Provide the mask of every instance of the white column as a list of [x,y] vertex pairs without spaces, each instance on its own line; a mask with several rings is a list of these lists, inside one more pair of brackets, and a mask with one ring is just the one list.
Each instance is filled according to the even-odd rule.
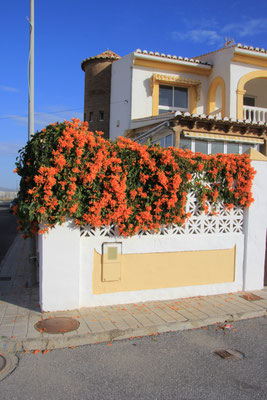
[[252,166],[257,172],[254,178],[252,190],[255,202],[244,212],[244,231],[245,235],[244,258],[244,290],[247,291],[262,289],[264,285],[265,255],[267,222],[267,158],[252,148],[249,152],[252,162],[251,161]]
[[54,311],[75,309],[79,308],[80,276],[80,230],[71,221],[48,231],[50,232],[39,236],[39,243],[40,293],[40,305],[42,311]]

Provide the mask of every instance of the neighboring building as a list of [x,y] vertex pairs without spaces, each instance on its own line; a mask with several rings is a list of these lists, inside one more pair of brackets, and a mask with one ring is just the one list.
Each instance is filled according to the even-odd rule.
[[[239,44],[224,47],[216,51],[192,59],[138,50],[122,58],[111,52],[105,52],[101,55],[84,60],[81,67],[85,70],[85,118],[93,129],[102,129],[90,121],[90,112],[97,113],[103,109],[106,117],[104,131],[112,140],[121,135],[125,135],[141,142],[155,142],[165,146],[172,145],[206,153],[224,152],[241,153],[252,146],[266,154],[267,110],[267,50],[245,46]],[[109,79],[101,79],[102,65],[107,65]],[[96,99],[95,90],[96,82],[102,92]],[[92,70],[97,72],[92,75]]]

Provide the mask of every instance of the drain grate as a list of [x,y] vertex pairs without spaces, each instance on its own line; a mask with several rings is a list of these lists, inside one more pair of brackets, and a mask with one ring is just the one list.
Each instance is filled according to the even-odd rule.
[[220,356],[221,358],[226,359],[242,359],[244,358],[244,354],[236,350],[228,349],[222,349],[214,351],[215,354]]
[[76,319],[64,317],[56,317],[54,318],[50,318],[43,320],[38,321],[34,326],[36,330],[37,330],[42,333],[57,334],[69,332],[76,330],[77,330],[80,324]]
[[247,293],[247,294],[240,296],[242,298],[248,301],[254,301],[263,299],[263,298],[252,293]]

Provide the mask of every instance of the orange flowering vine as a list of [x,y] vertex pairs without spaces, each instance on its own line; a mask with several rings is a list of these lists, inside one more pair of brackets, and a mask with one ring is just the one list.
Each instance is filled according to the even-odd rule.
[[232,155],[218,154],[209,156],[173,148],[164,149],[157,146],[143,145],[121,136],[114,143],[102,138],[102,132],[93,133],[88,128],[88,123],[74,119],[50,125],[36,134],[19,153],[16,164],[16,171],[21,178],[18,196],[18,205],[15,210],[19,218],[19,229],[23,231],[25,237],[45,232],[71,217],[77,226],[89,224],[95,227],[103,225],[117,224],[120,235],[129,236],[136,234],[140,229],[157,231],[162,225],[183,224],[191,215],[186,212],[187,194],[193,191],[198,199],[202,210],[216,214],[216,208],[219,202],[223,202],[229,209],[235,206],[248,207],[253,200],[251,190],[255,172],[251,166],[248,155]]

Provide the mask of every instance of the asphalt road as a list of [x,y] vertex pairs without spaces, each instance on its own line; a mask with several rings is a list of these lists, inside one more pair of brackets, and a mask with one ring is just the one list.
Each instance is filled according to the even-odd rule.
[[[101,344],[52,351],[46,354],[21,353],[18,367],[14,372],[0,383],[0,400],[37,400],[86,399],[103,400],[135,399],[211,400],[241,400],[267,399],[267,344],[266,340],[267,330],[267,318],[263,317],[232,323],[234,329],[227,334],[222,330],[216,330],[216,325],[196,330],[184,331],[137,339]],[[214,350],[231,348],[244,353],[244,358],[233,360],[223,359],[214,354]]]
[[17,232],[17,226],[16,217],[12,214],[9,211],[9,202],[4,202],[0,201],[0,265],[6,253],[16,236]]

